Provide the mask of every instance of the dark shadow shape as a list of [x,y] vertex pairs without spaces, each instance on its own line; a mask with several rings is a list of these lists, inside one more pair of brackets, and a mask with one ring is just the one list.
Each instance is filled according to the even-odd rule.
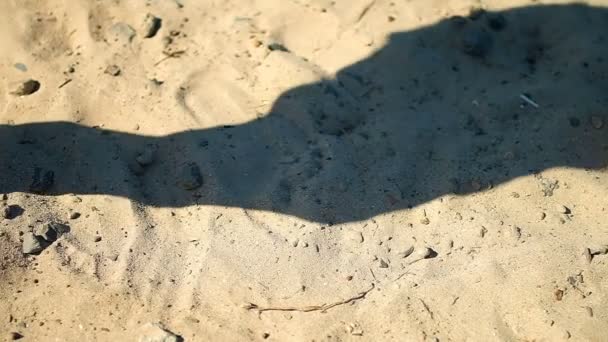
[[[418,205],[448,193],[469,194],[524,176],[555,167],[604,169],[608,161],[607,128],[591,117],[608,113],[607,58],[608,10],[580,5],[524,7],[497,13],[477,13],[469,18],[453,18],[413,31],[393,34],[386,45],[370,57],[341,70],[334,79],[298,87],[282,94],[266,117],[240,125],[189,131],[158,138],[115,132],[63,122],[0,126],[0,192],[44,192],[54,195],[69,193],[115,195],[157,207],[178,207],[196,204],[228,206],[273,211],[323,223],[338,223],[368,219],[376,215]],[[192,172],[192,162],[200,168],[203,184],[181,179]],[[136,164],[136,154],[150,148],[155,158]],[[541,105],[538,109],[520,98],[522,93]],[[35,171],[39,187],[30,188]],[[43,177],[53,171],[54,177]],[[278,50],[271,53],[290,53]]]

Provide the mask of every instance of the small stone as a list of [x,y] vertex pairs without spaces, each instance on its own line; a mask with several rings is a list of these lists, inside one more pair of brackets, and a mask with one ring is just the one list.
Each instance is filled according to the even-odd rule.
[[589,248],[591,254],[594,255],[604,255],[608,254],[608,246],[604,245],[606,246],[603,246],[595,248]]
[[462,41],[462,47],[464,52],[470,56],[482,58],[486,56],[490,51],[493,45],[493,38],[486,30],[477,28],[471,28],[465,32]]
[[17,332],[10,332],[8,338],[9,336],[9,340],[19,340],[23,338],[24,336],[21,334]]
[[351,281],[353,278],[353,276],[351,275],[347,276],[346,279],[347,281]]
[[487,228],[486,228],[482,226],[480,229],[479,234],[479,235],[481,238],[485,237],[486,233],[488,232]]
[[97,236],[94,238],[94,242],[98,242],[102,241],[102,237],[101,236]]
[[203,178],[200,170],[197,164],[192,162],[183,165],[180,173],[178,182],[179,186],[186,190],[193,190],[199,188],[203,183]]
[[593,258],[593,256],[589,248],[584,248],[583,253],[583,257],[587,263],[591,263]]
[[520,239],[521,237],[521,228],[516,226],[513,226],[512,230],[512,234],[516,239]]
[[563,333],[563,338],[566,339],[570,339],[571,335],[571,334],[568,330],[564,330]]
[[279,43],[272,43],[268,45],[268,49],[272,51],[276,51],[289,52],[289,50],[283,45]]
[[73,220],[77,219],[82,215],[78,212],[72,212],[69,217],[69,218]]
[[592,116],[591,119],[591,125],[596,129],[600,129],[604,126],[604,122],[602,117],[598,116]]
[[296,239],[292,241],[292,245],[293,247],[297,247],[299,243],[299,239]]
[[135,158],[137,162],[138,163],[142,166],[147,166],[153,163],[155,158],[155,151],[156,150],[151,147],[147,147]]
[[588,307],[584,307],[584,308],[586,312],[589,317],[593,317],[594,315],[593,310],[592,308],[587,306]]
[[561,301],[563,299],[564,291],[560,289],[556,289],[554,292],[554,297],[556,301]]
[[579,119],[575,117],[570,117],[569,120],[570,126],[575,127],[575,128],[580,126],[580,119]]
[[364,237],[362,233],[358,231],[349,231],[348,234],[348,239],[356,243],[363,243],[364,241]]
[[136,34],[135,30],[129,25],[122,22],[120,22],[115,24],[110,28],[109,32],[111,37],[115,42],[124,43],[130,43]]
[[44,194],[48,192],[52,186],[54,182],[54,172],[49,170],[43,170],[42,168],[36,167],[34,170],[34,175],[32,179],[32,182],[29,187],[30,191],[34,193],[40,194]]
[[181,337],[163,328],[160,324],[156,323],[148,323],[140,328],[140,335],[139,342],[179,342],[184,340]]
[[303,242],[302,245],[303,248],[306,248],[310,245],[306,242]]
[[22,252],[25,254],[36,254],[41,252],[49,245],[41,236],[37,236],[30,232],[23,234]]
[[149,13],[148,13],[144,19],[144,20],[141,27],[141,32],[143,37],[146,38],[151,38],[155,36],[160,29],[162,25],[162,20],[159,18]]
[[263,339],[268,339],[270,336],[270,334],[268,333],[263,333],[262,336]]
[[428,259],[436,257],[439,254],[431,248],[427,247],[424,247],[416,252],[417,258],[415,259]]
[[380,259],[379,266],[381,268],[388,268],[389,266],[387,262],[382,259]]
[[546,213],[542,212],[541,212],[538,214],[539,220],[543,221],[541,220],[544,220],[546,217]]
[[428,217],[425,217],[421,219],[420,222],[421,224],[425,225],[429,225],[430,223],[430,221]]
[[571,210],[567,207],[563,205],[557,205],[556,208],[559,213],[564,214],[570,214],[571,212]]
[[116,77],[116,76],[120,75],[121,71],[121,69],[116,65],[110,65],[108,66],[107,66],[104,72],[105,73],[112,76]]
[[411,255],[414,251],[414,246],[410,246],[402,252],[397,255],[401,256],[399,257],[406,258]]
[[30,95],[34,93],[40,89],[40,84],[37,80],[30,79],[14,82],[10,84],[10,94],[17,96],[25,96]]

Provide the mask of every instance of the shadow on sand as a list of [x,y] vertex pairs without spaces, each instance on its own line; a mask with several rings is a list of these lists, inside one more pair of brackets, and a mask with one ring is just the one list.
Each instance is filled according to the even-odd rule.
[[[339,223],[365,219],[380,214],[420,204],[449,193],[468,194],[523,176],[555,167],[598,169],[606,167],[608,159],[608,130],[600,119],[608,113],[608,40],[608,10],[578,5],[525,7],[497,13],[477,13],[467,18],[452,18],[415,31],[394,33],[386,45],[370,57],[341,70],[335,78],[289,90],[276,101],[266,117],[240,125],[182,132],[164,137],[150,137],[103,130],[62,122],[0,126],[0,193],[39,192],[50,194],[102,194],[125,197],[155,207],[178,207],[196,204],[229,206],[273,211],[323,223]],[[148,150],[154,155],[152,162],[144,167],[135,162],[136,153]],[[538,108],[521,99],[522,92],[539,104]],[[201,173],[204,182],[199,188],[197,171]],[[139,159],[147,165],[148,155]]]

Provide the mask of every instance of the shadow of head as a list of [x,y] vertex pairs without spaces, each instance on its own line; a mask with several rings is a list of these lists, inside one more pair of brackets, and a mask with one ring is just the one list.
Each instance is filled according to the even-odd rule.
[[[384,46],[368,58],[340,70],[335,77],[289,90],[279,97],[266,117],[240,125],[182,132],[163,137],[150,137],[95,129],[69,123],[55,122],[0,127],[1,147],[0,192],[40,192],[53,195],[66,193],[118,195],[153,206],[219,205],[274,211],[320,222],[337,223],[367,219],[372,216],[418,205],[449,193],[464,194],[487,190],[493,185],[556,167],[600,169],[607,165],[608,132],[604,124],[608,85],[607,51],[608,10],[579,5],[525,7],[499,12],[474,12],[467,17],[453,17],[424,28],[392,34]],[[51,171],[52,177],[42,189],[34,187]]]

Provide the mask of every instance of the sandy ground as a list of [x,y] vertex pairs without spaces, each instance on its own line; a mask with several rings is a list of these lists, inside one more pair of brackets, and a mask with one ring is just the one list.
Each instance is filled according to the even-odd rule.
[[600,0],[581,5],[548,5],[554,1],[382,0],[203,0],[128,1],[0,0],[0,191],[2,208],[0,226],[0,338],[33,341],[321,341],[606,341],[608,337],[608,62],[608,2]]

